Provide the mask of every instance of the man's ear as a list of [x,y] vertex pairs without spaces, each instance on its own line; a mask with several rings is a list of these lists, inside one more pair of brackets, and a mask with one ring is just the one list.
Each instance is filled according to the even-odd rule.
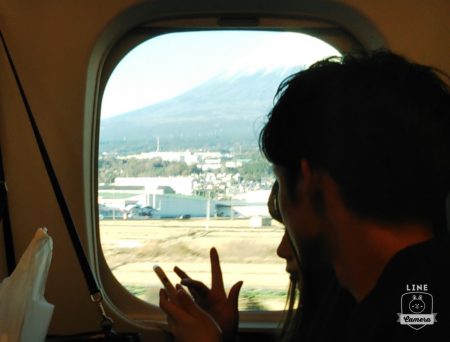
[[311,188],[314,184],[314,180],[313,171],[311,167],[311,165],[309,161],[305,159],[301,159],[300,164],[301,162],[301,172],[302,184],[305,188],[307,190],[311,189]]
[[312,168],[311,163],[305,159],[301,159],[301,168],[302,180],[301,185],[303,188],[298,190],[305,192],[303,194],[304,198],[306,196],[311,199],[313,205],[315,209],[323,212],[324,208],[323,187],[323,175],[322,171]]

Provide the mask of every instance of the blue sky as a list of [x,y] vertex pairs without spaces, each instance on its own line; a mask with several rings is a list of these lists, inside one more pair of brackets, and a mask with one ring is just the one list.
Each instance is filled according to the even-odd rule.
[[174,97],[215,76],[229,77],[239,73],[252,73],[257,71],[298,66],[307,66],[318,60],[330,56],[339,55],[338,51],[329,45],[315,38],[300,33],[249,31],[202,31],[198,32],[174,33],[162,35],[146,41],[129,52],[116,67],[107,83],[102,101],[101,116],[105,118],[141,108]]

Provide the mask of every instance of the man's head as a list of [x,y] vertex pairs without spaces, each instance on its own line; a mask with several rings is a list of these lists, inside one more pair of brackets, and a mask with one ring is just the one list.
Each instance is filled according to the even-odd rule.
[[277,94],[277,101],[260,136],[260,146],[267,159],[272,162],[280,182],[280,204],[285,224],[292,229],[298,243],[302,236],[313,236],[329,225],[322,190],[323,174],[335,183],[336,190],[346,209],[358,218],[391,224],[418,223],[431,224],[445,217],[445,200],[450,188],[450,98],[448,88],[430,68],[411,63],[396,55],[386,52],[377,52],[366,56],[324,60],[292,76],[282,83]]

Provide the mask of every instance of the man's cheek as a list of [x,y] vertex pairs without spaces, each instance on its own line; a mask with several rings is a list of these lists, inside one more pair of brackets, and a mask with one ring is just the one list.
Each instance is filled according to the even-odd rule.
[[298,241],[298,247],[301,265],[303,269],[313,271],[317,271],[324,268],[330,266],[330,260],[327,245],[325,241],[322,236],[318,235],[318,236],[306,238],[303,238]]
[[295,246],[298,255],[303,268],[313,270],[322,267],[323,263],[328,263],[328,250],[326,242],[322,233],[321,233],[317,222],[313,221],[308,221],[307,215],[293,215],[290,222],[286,226],[287,231],[291,240]]
[[297,208],[296,210],[292,210],[291,215],[289,215],[288,224],[289,227],[292,232],[293,237],[295,237],[297,242],[301,239],[305,239],[313,237],[317,235],[317,229],[315,229],[314,224],[309,218],[309,213],[303,213],[301,208]]

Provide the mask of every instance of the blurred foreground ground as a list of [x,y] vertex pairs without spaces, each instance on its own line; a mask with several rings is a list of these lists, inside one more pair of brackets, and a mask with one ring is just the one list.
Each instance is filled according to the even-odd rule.
[[160,265],[174,284],[180,280],[172,271],[175,264],[186,271],[192,278],[200,280],[210,286],[210,277],[209,249],[213,246],[217,248],[220,256],[225,285],[227,289],[240,280],[244,281],[239,303],[241,310],[283,310],[289,278],[285,270],[285,262],[276,255],[276,249],[284,231],[283,227],[274,222],[269,227],[251,228],[249,219],[219,219],[213,218],[208,221],[205,219],[171,220],[134,220],[100,221],[101,242],[106,259],[116,278],[132,293],[144,300],[157,304],[160,283],[153,271],[153,265]]

